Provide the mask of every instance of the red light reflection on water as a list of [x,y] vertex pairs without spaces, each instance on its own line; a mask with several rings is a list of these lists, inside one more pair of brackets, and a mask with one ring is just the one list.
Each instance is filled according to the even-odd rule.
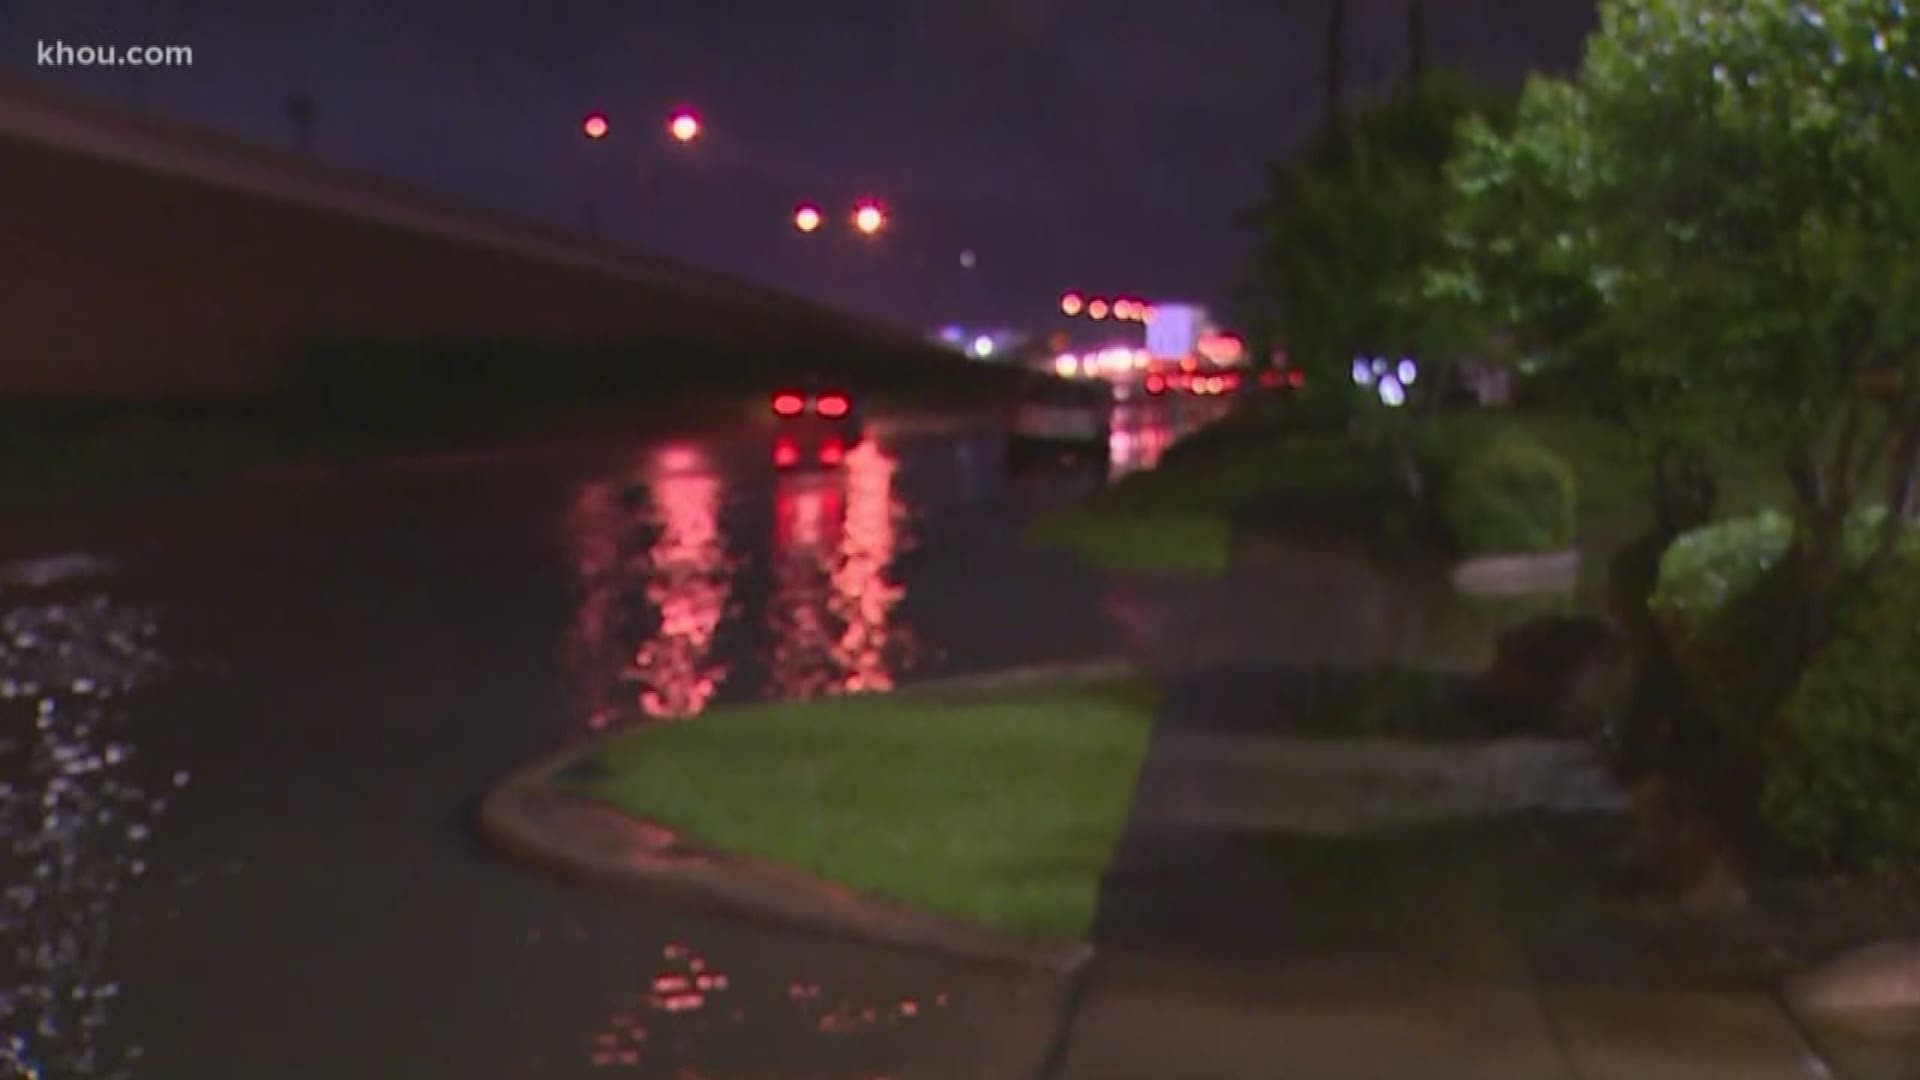
[[911,637],[893,621],[893,612],[905,590],[889,577],[894,561],[910,541],[903,527],[906,508],[893,489],[898,463],[870,439],[846,453],[839,477],[792,478],[776,488],[773,538],[774,586],[766,618],[770,636],[768,693],[779,698],[805,698],[826,693],[876,691],[892,688],[899,666],[911,660]]
[[646,594],[660,617],[657,633],[636,651],[629,674],[641,685],[640,708],[650,717],[688,717],[703,710],[726,675],[726,666],[710,657],[714,637],[725,612],[731,589],[724,534],[719,525],[722,485],[716,477],[691,474],[656,480],[653,493],[659,516],[657,538],[647,554],[650,571]]
[[630,477],[612,477],[585,485],[576,497],[568,525],[574,567],[582,593],[569,643],[576,679],[584,693],[588,727],[598,730],[636,719],[686,717],[702,711],[728,674],[726,665],[713,657],[713,642],[730,600],[732,568],[720,519],[724,488],[696,449],[671,448],[640,462]]
[[1149,470],[1158,466],[1161,457],[1177,436],[1176,426],[1164,410],[1150,409],[1131,410],[1122,408],[1116,410],[1109,446],[1110,478],[1116,479],[1134,472]]

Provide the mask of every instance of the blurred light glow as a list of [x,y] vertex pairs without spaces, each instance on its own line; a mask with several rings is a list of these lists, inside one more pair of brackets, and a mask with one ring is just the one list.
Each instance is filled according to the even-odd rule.
[[589,139],[597,139],[604,138],[608,133],[610,129],[609,121],[604,114],[596,112],[587,115],[583,121],[583,132]]
[[1077,374],[1079,367],[1079,360],[1071,354],[1063,354],[1055,359],[1055,370],[1058,375],[1064,378],[1072,378]]
[[1352,378],[1355,385],[1366,386],[1373,382],[1374,372],[1371,364],[1366,358],[1357,358],[1353,361],[1352,372]]
[[973,342],[974,351],[977,356],[984,357],[990,356],[994,350],[994,341],[989,335],[980,335]]
[[863,203],[856,210],[854,216],[854,225],[862,234],[873,235],[882,229],[885,223],[885,212],[875,203]]
[[1413,385],[1416,381],[1418,373],[1416,364],[1411,358],[1404,358],[1399,361],[1396,374],[1399,382],[1404,385],[1409,386]]
[[1086,310],[1089,317],[1095,320],[1102,320],[1108,317],[1111,309],[1109,303],[1104,299],[1097,297],[1088,302]]
[[1374,358],[1371,362],[1371,370],[1373,375],[1378,376],[1386,376],[1389,371],[1389,366],[1386,360],[1382,358]]
[[975,252],[969,248],[960,252],[959,257],[959,262],[962,267],[966,269],[973,269],[977,264],[977,256]]
[[689,110],[682,110],[674,115],[669,122],[669,131],[673,138],[683,143],[690,142],[700,134],[701,124],[697,116]]
[[1067,292],[1060,299],[1060,309],[1063,314],[1069,317],[1074,317],[1080,314],[1086,307],[1086,303],[1083,297],[1075,292]]
[[812,233],[820,227],[823,221],[823,214],[817,206],[810,204],[803,204],[794,211],[794,224],[801,232]]
[[1397,408],[1403,406],[1407,400],[1404,388],[1399,381],[1391,376],[1382,379],[1379,385],[1379,394],[1383,403],[1392,408]]

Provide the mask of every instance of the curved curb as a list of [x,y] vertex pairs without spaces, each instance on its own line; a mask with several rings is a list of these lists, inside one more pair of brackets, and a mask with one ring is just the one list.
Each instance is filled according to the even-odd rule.
[[936,951],[970,960],[1014,965],[1069,975],[1077,974],[1093,956],[1091,945],[1019,937],[887,899],[870,896],[781,864],[707,849],[663,824],[633,816],[607,803],[564,793],[552,786],[557,775],[590,759],[596,744],[588,744],[519,771],[487,793],[477,812],[480,835],[501,853],[578,881],[640,896],[879,945]]
[[1578,547],[1538,554],[1489,555],[1465,560],[1454,567],[1450,576],[1455,588],[1470,595],[1498,598],[1569,592],[1576,588],[1583,554]]

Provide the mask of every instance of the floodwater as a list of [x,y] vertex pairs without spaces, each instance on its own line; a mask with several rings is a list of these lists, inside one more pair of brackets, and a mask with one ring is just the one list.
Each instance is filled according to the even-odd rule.
[[[485,787],[529,759],[603,730],[692,716],[719,703],[878,690],[920,675],[1107,654],[1116,647],[1095,576],[1016,542],[1024,511],[1074,488],[1067,476],[1010,483],[1000,435],[978,428],[917,436],[881,427],[838,471],[775,471],[763,435],[748,431],[677,443],[413,463],[340,475],[286,476],[164,503],[6,525],[0,579],[0,694],[9,951],[0,1075],[281,1078],[586,1076],[839,1078],[997,1075],[1041,1052],[1059,988],[1017,973],[671,912],[569,886],[495,858],[472,839],[468,815]],[[1148,466],[1170,439],[1171,419],[1148,410],[1129,414],[1115,433],[1117,469]]]

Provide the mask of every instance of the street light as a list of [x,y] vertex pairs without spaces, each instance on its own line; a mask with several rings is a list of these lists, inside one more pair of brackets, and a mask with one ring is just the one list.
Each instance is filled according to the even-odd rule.
[[690,110],[683,109],[675,114],[669,122],[668,129],[673,138],[682,143],[690,143],[700,134],[701,124],[697,116]]
[[803,233],[811,233],[815,231],[821,226],[823,219],[822,214],[818,207],[811,204],[803,204],[794,211],[794,223],[796,228]]
[[875,203],[867,202],[858,206],[854,214],[853,223],[860,232],[867,235],[874,235],[884,227],[886,220],[885,212]]
[[610,129],[609,121],[603,113],[597,112],[591,112],[583,119],[582,128],[584,135],[590,139],[600,139],[605,137]]
[[1110,304],[1104,299],[1097,297],[1088,302],[1086,309],[1088,316],[1096,321],[1105,319],[1110,311]]
[[1084,310],[1086,305],[1083,297],[1078,292],[1067,292],[1060,299],[1060,309],[1064,315],[1071,318],[1077,316]]

